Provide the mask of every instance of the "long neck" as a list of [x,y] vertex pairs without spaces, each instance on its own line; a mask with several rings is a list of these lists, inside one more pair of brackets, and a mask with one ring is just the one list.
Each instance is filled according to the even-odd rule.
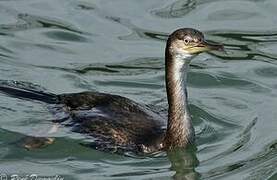
[[193,141],[194,135],[194,130],[191,121],[190,115],[188,110],[187,89],[186,87],[187,83],[187,75],[189,67],[189,62],[191,57],[183,55],[172,55],[167,47],[166,54],[166,87],[169,107],[168,112],[168,121],[167,130],[165,138],[165,147],[169,148],[180,147],[185,147],[188,143]]

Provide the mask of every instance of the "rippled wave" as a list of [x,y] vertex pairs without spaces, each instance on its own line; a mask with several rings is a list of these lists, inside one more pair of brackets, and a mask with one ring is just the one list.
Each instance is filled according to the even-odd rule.
[[184,16],[194,9],[196,6],[196,0],[178,0],[180,1],[176,1],[169,5],[161,9],[153,10],[152,11],[153,14],[162,18],[179,18]]
[[195,27],[203,31],[209,41],[220,42],[225,46],[225,53],[213,52],[196,57],[192,62],[189,77],[189,105],[197,135],[197,146],[191,150],[185,151],[181,150],[168,154],[162,152],[145,157],[138,157],[132,154],[121,156],[100,152],[81,145],[89,139],[72,132],[65,127],[53,135],[57,140],[53,145],[36,151],[27,151],[18,146],[20,139],[30,135],[37,135],[38,130],[48,130],[52,125],[53,119],[65,118],[65,114],[59,113],[54,116],[48,110],[52,108],[42,103],[13,97],[0,93],[0,123],[0,156],[1,162],[0,169],[11,174],[18,168],[22,174],[38,173],[42,175],[59,174],[69,179],[88,179],[92,177],[99,179],[185,179],[275,179],[277,163],[276,120],[277,71],[276,62],[277,36],[275,18],[277,4],[273,1],[227,1],[211,0],[201,1],[191,0],[149,1],[142,2],[134,1],[53,1],[21,1],[12,0],[8,1],[0,1],[0,14],[1,18],[0,29],[0,85],[7,85],[47,92],[59,93],[95,90],[122,95],[155,108],[166,116],[167,112],[167,102],[164,84],[164,45],[169,33],[179,27]]

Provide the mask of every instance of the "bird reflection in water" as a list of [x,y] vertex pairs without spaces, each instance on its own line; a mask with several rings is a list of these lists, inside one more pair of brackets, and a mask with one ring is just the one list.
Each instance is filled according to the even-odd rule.
[[175,171],[175,173],[172,178],[178,180],[196,180],[200,178],[200,174],[194,170],[198,166],[199,162],[196,156],[196,147],[191,147],[187,149],[181,148],[177,148],[173,149],[175,150],[167,151],[168,160],[169,159],[171,163],[171,165],[170,169],[174,171]]

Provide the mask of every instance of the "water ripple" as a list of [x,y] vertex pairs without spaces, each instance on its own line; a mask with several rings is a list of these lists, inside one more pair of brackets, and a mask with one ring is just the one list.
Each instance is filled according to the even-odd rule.
[[277,54],[272,53],[268,52],[264,52],[258,48],[261,46],[263,46],[266,44],[276,42],[276,39],[277,33],[273,31],[264,32],[260,32],[244,31],[243,32],[237,31],[211,31],[208,33],[214,37],[223,38],[221,41],[225,42],[224,44],[226,48],[227,53],[223,54],[213,54],[216,56],[225,60],[231,61],[236,60],[249,60],[251,59],[257,61],[270,62],[268,63],[276,64],[277,56]]
[[18,14],[17,19],[18,17],[18,20],[16,24],[2,25],[0,25],[0,32],[5,34],[9,34],[12,32],[20,31],[29,29],[42,28],[48,28],[59,29],[77,33],[83,34],[85,33],[81,31],[72,25],[63,21],[56,20],[52,19],[49,19],[45,17],[35,16],[37,15],[31,15],[26,13],[24,14]]
[[[164,45],[170,31],[182,26],[200,28],[209,40],[224,43],[226,53],[213,52],[196,57],[192,63],[189,75],[189,106],[197,136],[197,150],[190,152],[175,152],[171,154],[157,154],[146,157],[138,157],[131,154],[120,156],[97,151],[79,144],[88,141],[88,138],[75,134],[66,128],[62,128],[52,136],[57,137],[54,145],[35,151],[26,151],[12,143],[28,134],[37,134],[36,128],[41,129],[48,128],[50,122],[53,118],[67,118],[67,114],[60,112],[53,117],[49,111],[41,104],[16,98],[11,98],[1,93],[1,118],[0,139],[1,163],[0,168],[10,173],[17,171],[27,174],[34,172],[41,174],[56,173],[70,179],[132,179],[183,179],[187,178],[196,179],[272,179],[276,177],[277,148],[274,109],[276,105],[277,37],[275,14],[277,3],[273,0],[224,1],[216,0],[181,0],[125,1],[53,0],[46,1],[40,0],[19,1],[15,0],[1,0],[0,5],[1,22],[0,27],[0,73],[1,77],[0,84],[42,91],[51,90],[58,92],[75,92],[87,90],[95,90],[122,95],[142,103],[149,103],[165,116],[167,115],[167,106],[166,91],[164,87]],[[46,88],[41,87],[35,84],[40,84]]]
[[[253,155],[246,159],[231,163],[227,163],[227,165],[221,166],[211,170],[207,173],[203,174],[204,179],[215,178],[221,178],[230,176],[235,174],[236,173],[240,173],[244,171],[246,171],[253,168],[256,170],[253,172],[251,177],[254,177],[260,179],[267,179],[264,177],[268,177],[270,174],[274,173],[274,168],[277,164],[276,157],[276,151],[277,150],[268,148],[272,146],[273,145],[268,145],[270,146],[266,147],[258,154]],[[266,168],[269,172],[265,173],[264,174]],[[257,171],[258,167],[262,170]],[[263,173],[259,172],[262,171]],[[273,166],[268,166],[271,165]]]
[[276,78],[277,76],[277,67],[259,67],[261,68],[257,68],[255,71],[255,73],[259,75],[260,76],[270,78]]
[[34,66],[45,69],[50,69],[69,72],[86,75],[84,74],[88,74],[107,75],[119,75],[124,76],[137,75],[147,73],[153,73],[153,71],[160,71],[164,69],[163,65],[164,61],[163,59],[154,57],[146,57],[142,58],[138,58],[133,60],[126,60],[126,62],[119,63],[113,64],[112,63],[108,64],[103,64],[99,63],[91,64],[81,65],[77,63],[75,64],[71,64],[75,67],[71,68],[58,67],[50,66]]
[[104,17],[110,20],[121,24],[122,25],[127,27],[132,30],[132,33],[128,35],[122,36],[117,37],[121,40],[130,40],[147,39],[162,40],[166,40],[168,36],[168,34],[161,32],[152,31],[140,28],[130,22],[131,21],[125,18],[116,17],[112,16],[108,16]]
[[174,1],[174,2],[168,5],[166,5],[166,7],[159,9],[152,10],[151,13],[159,17],[164,18],[179,18],[184,16],[194,9],[196,6],[196,0],[177,0],[179,1]]
[[69,41],[80,42],[86,42],[87,40],[87,39],[81,36],[76,34],[63,31],[49,31],[45,33],[44,33],[46,37],[56,40]]

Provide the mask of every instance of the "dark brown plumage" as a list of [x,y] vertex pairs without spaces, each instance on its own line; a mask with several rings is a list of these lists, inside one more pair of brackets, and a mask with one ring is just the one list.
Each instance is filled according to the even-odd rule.
[[163,136],[165,132],[165,127],[166,123],[164,118],[156,112],[154,112],[146,106],[137,103],[131,100],[121,96],[95,92],[84,92],[82,93],[58,95],[60,103],[65,105],[73,120],[71,123],[72,126],[77,126],[74,129],[75,132],[84,133],[97,138],[95,142],[91,144],[95,148],[103,150],[124,150],[128,150],[136,152],[148,152],[159,148]]

